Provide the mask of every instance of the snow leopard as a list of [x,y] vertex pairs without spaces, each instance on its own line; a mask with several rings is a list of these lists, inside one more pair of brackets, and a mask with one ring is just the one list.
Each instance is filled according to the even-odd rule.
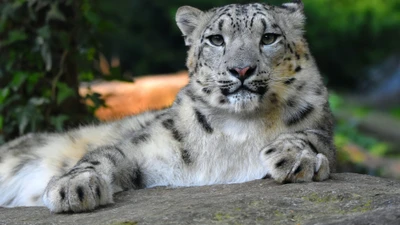
[[305,16],[302,1],[293,1],[277,6],[261,3],[228,5],[204,11],[188,6],[182,6],[177,10],[176,21],[188,48],[187,63],[189,82],[179,93],[171,106],[161,110],[150,111],[117,121],[80,127],[61,133],[32,133],[13,140],[0,147],[0,205],[4,207],[27,206],[46,206],[54,213],[91,211],[101,206],[113,203],[113,194],[126,190],[162,186],[177,187],[238,183],[261,179],[272,179],[279,183],[316,182],[328,179],[331,172],[335,171],[335,148],[333,142],[333,120],[328,101],[328,93],[304,36]]

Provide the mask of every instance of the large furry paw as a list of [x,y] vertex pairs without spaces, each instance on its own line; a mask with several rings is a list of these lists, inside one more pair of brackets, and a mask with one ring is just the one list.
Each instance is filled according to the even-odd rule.
[[330,173],[329,166],[329,162],[326,156],[322,154],[318,154],[314,153],[309,144],[304,140],[291,135],[285,135],[280,137],[271,144],[262,149],[261,154],[261,159],[268,170],[271,177],[280,183],[304,182],[315,181],[320,181],[328,179]]
[[55,177],[49,182],[43,195],[43,203],[53,212],[59,213],[62,212],[77,212],[90,211],[102,205],[113,203],[112,196],[112,191],[110,185],[97,173],[93,169],[75,168],[68,173],[60,177]]

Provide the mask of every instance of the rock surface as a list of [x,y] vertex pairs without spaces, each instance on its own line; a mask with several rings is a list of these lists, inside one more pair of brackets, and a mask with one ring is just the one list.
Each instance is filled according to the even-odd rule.
[[113,225],[156,224],[358,224],[400,224],[400,181],[355,174],[344,173],[342,174],[333,174],[329,181],[316,183],[292,184],[279,185],[271,180],[260,180],[239,184],[222,185],[182,188],[167,188],[163,187],[124,192],[116,195],[115,204],[90,213],[72,214],[51,214],[46,208],[40,207],[14,208],[10,209],[0,208],[0,224],[100,224]]

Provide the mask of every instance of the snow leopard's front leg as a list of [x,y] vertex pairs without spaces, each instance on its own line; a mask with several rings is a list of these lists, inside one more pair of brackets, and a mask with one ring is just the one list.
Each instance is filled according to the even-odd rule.
[[88,153],[67,173],[59,177],[53,177],[47,186],[43,196],[43,203],[53,212],[66,212],[71,211],[75,212],[90,211],[102,205],[113,203],[113,193],[125,189],[141,187],[141,174],[137,165],[125,155],[124,151],[116,146],[104,146]]
[[334,148],[329,134],[321,130],[306,130],[301,132],[281,134],[269,145],[262,149],[261,154],[261,158],[264,164],[267,168],[271,177],[280,183],[319,181],[328,180],[331,169],[334,169]]

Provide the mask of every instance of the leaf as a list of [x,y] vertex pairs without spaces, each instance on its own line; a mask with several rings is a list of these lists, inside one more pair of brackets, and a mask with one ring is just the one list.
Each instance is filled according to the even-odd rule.
[[2,115],[0,115],[0,134],[3,128],[3,122],[4,120]]
[[93,48],[90,48],[88,49],[86,54],[87,58],[89,61],[93,61],[96,51],[96,49],[92,47]]
[[49,40],[51,36],[51,34],[50,27],[48,25],[44,25],[46,26],[43,26],[40,28],[36,30],[37,34],[45,40]]
[[0,92],[0,104],[2,104],[6,101],[5,100],[8,96],[10,92],[9,88],[7,87],[5,88],[3,88]]
[[27,80],[28,86],[27,84],[27,89],[28,93],[32,93],[35,89],[36,87],[36,83],[37,85],[38,81],[44,77],[44,74],[42,73],[32,73],[28,76]]
[[334,93],[332,93],[331,95],[330,93],[329,100],[330,107],[331,107],[333,111],[337,110],[339,107],[343,105],[343,99],[338,95]]
[[27,77],[27,74],[24,72],[17,72],[13,74],[13,78],[9,86],[15,91],[17,91],[25,81]]
[[46,71],[50,71],[52,67],[52,57],[49,45],[47,42],[43,42],[43,44],[41,46],[41,54],[46,67]]
[[72,35],[65,31],[58,31],[53,35],[57,36],[55,38],[59,40],[60,44],[63,49],[68,50],[70,47],[70,37],[68,36]]
[[371,147],[369,150],[371,153],[372,154],[376,156],[383,156],[387,154],[389,150],[389,146],[385,143],[379,142],[381,143],[378,143],[372,146]]
[[54,126],[57,131],[62,131],[64,126],[65,121],[69,119],[69,116],[65,115],[60,115],[56,116],[50,118],[50,123]]
[[51,7],[46,16],[46,22],[50,21],[51,20],[55,20],[64,21],[62,22],[66,21],[66,19],[65,17],[59,9],[58,6],[58,2],[55,2],[51,4]]
[[21,112],[19,119],[19,124],[18,129],[19,127],[19,133],[20,135],[24,134],[24,132],[29,122],[30,118],[29,113],[31,111],[27,110],[22,110],[22,114]]
[[26,40],[28,38],[26,33],[24,31],[20,30],[11,30],[8,35],[8,37],[4,42],[0,43],[0,47],[3,47],[14,43],[17,42]]
[[390,114],[394,117],[398,119],[400,119],[400,107],[396,107],[390,110]]
[[66,99],[70,97],[75,96],[75,93],[73,89],[69,87],[64,83],[58,83],[57,86],[58,89],[56,103],[59,105]]
[[94,74],[92,72],[88,71],[89,72],[83,72],[79,73],[79,77],[78,75],[79,81],[92,81],[94,78]]
[[33,97],[29,99],[29,103],[35,106],[41,106],[41,105],[49,103],[50,101],[49,99],[41,97]]

